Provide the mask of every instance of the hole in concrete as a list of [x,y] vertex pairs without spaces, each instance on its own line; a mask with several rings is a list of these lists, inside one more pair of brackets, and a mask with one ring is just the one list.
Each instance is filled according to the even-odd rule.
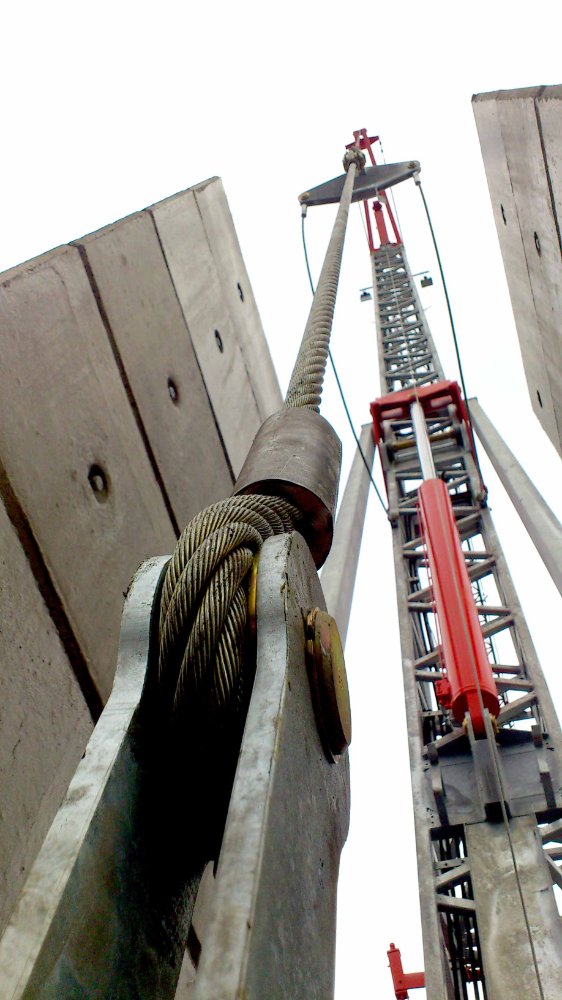
[[503,204],[500,205],[500,206],[502,218],[505,226],[506,224],[507,226],[507,222],[505,210]]
[[170,398],[175,405],[179,402],[179,392],[178,388],[176,384],[172,378],[168,378],[168,382],[167,383],[168,387],[168,391]]
[[543,406],[541,396],[539,391],[537,388],[537,396],[539,404],[541,407],[542,408]]
[[541,255],[541,246],[539,237],[536,231],[534,233],[534,241],[536,250],[539,256]]
[[214,333],[217,346],[220,352],[223,353],[224,349],[223,341],[221,336],[218,330],[215,329]]
[[98,502],[105,503],[109,495],[109,480],[107,475],[103,469],[98,464],[93,464],[90,468],[88,474],[88,480],[95,497]]
[[240,298],[243,303],[244,300],[244,293],[240,283],[238,281],[237,286],[237,287]]

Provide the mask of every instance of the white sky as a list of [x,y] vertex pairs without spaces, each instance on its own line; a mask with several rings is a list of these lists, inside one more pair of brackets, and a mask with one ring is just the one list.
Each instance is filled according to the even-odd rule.
[[[475,0],[464,8],[449,2],[335,5],[326,2],[206,4],[101,2],[91,5],[54,2],[12,4],[2,13],[2,227],[0,261],[1,270],[102,226],[214,174],[222,175],[264,327],[284,390],[311,302],[301,248],[297,193],[340,172],[342,148],[360,126],[382,136],[387,161],[418,158],[449,285],[469,392],[480,400],[557,514],[562,517],[562,466],[530,410],[470,102],[474,92],[560,82],[560,4],[542,3],[540,15],[527,4]],[[389,527],[375,503],[370,508],[347,652],[354,718],[352,761],[353,826],[344,854],[340,892],[337,999],[393,996],[385,951],[391,939],[400,944],[407,970],[423,968]],[[356,425],[368,420],[368,404],[379,392],[372,306],[359,304],[358,288],[371,283],[369,260],[357,207],[352,211],[332,348]],[[560,599],[491,472],[486,474],[497,525],[555,701],[562,708],[562,682],[558,666]],[[398,192],[399,215],[413,271],[430,268],[436,284],[422,296],[447,375],[458,376],[435,264],[418,195],[411,187]],[[310,210],[307,228],[312,269],[317,277],[332,220],[331,209]],[[353,454],[343,412],[329,383],[324,411],[344,440],[346,469]]]

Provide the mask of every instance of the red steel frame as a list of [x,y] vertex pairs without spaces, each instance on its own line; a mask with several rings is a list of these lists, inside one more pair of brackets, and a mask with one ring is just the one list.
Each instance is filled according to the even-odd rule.
[[[388,235],[383,213],[383,204],[386,209],[391,223],[396,244],[401,244],[401,237],[391,208],[385,192],[380,192],[379,199],[373,202],[373,209],[380,245],[384,245],[391,242]],[[378,136],[368,137],[366,129],[354,130],[354,142],[347,145],[347,149],[359,148],[363,151],[367,151],[372,166],[376,166],[376,161],[372,146],[379,140]],[[370,216],[368,200],[363,201],[368,238],[369,249],[372,254],[375,250],[372,227]]]
[[408,1000],[408,989],[424,988],[425,984],[425,976],[423,972],[409,973],[404,973],[400,951],[392,942],[387,953],[389,961],[389,965],[392,977],[396,1000]]

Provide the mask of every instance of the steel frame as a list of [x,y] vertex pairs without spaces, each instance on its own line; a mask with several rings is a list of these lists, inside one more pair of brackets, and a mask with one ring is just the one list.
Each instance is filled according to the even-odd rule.
[[[559,780],[562,746],[561,730],[486,503],[486,494],[474,458],[472,436],[461,406],[450,402],[425,418],[436,475],[445,483],[450,496],[485,643],[500,698],[497,737],[487,712],[487,738],[476,740],[468,715],[463,726],[456,723],[442,695],[443,674],[440,643],[418,507],[418,490],[423,477],[411,418],[374,420],[388,493],[393,542],[414,806],[427,995],[430,1000],[498,999],[512,993],[539,1000],[562,996],[562,933],[553,893],[549,889],[545,909],[537,914],[533,900],[552,882],[561,886],[562,799]],[[412,280],[403,243],[388,243],[371,253],[382,394],[419,388],[443,381],[443,372]],[[489,858],[495,858],[499,869],[508,847],[513,864],[506,872],[504,885],[512,909],[498,924],[495,886],[490,884]],[[513,928],[524,928],[514,954]],[[535,887],[535,896],[524,890],[524,879]],[[532,855],[537,839],[547,850]]]

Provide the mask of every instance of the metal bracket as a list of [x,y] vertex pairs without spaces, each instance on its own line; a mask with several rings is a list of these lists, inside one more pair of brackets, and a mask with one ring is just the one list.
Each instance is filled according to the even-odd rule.
[[[404,161],[404,162],[366,167],[364,171],[357,173],[354,184],[352,202],[362,201],[377,196],[379,192],[410,178],[420,169],[419,161]],[[345,181],[345,174],[323,183],[305,192],[299,196],[300,203],[309,206],[317,206],[339,202]]]
[[202,952],[193,990],[193,1000],[280,997],[302,1000],[325,1000],[333,995],[337,881],[340,855],[349,825],[349,776],[347,752],[335,763],[328,763],[318,733],[305,662],[305,621],[312,607],[326,607],[315,568],[304,540],[296,533],[267,539],[261,551],[257,585],[257,670],[222,845],[208,927],[202,939]]
[[192,808],[196,801],[181,762],[178,776],[167,757],[161,758],[151,688],[151,628],[167,556],[145,561],[133,579],[124,608],[116,675],[112,693],[28,878],[16,908],[0,943],[0,995],[6,1000],[39,997],[43,1000],[103,1000],[173,998],[205,856],[199,840],[197,815],[186,818],[185,799]]

